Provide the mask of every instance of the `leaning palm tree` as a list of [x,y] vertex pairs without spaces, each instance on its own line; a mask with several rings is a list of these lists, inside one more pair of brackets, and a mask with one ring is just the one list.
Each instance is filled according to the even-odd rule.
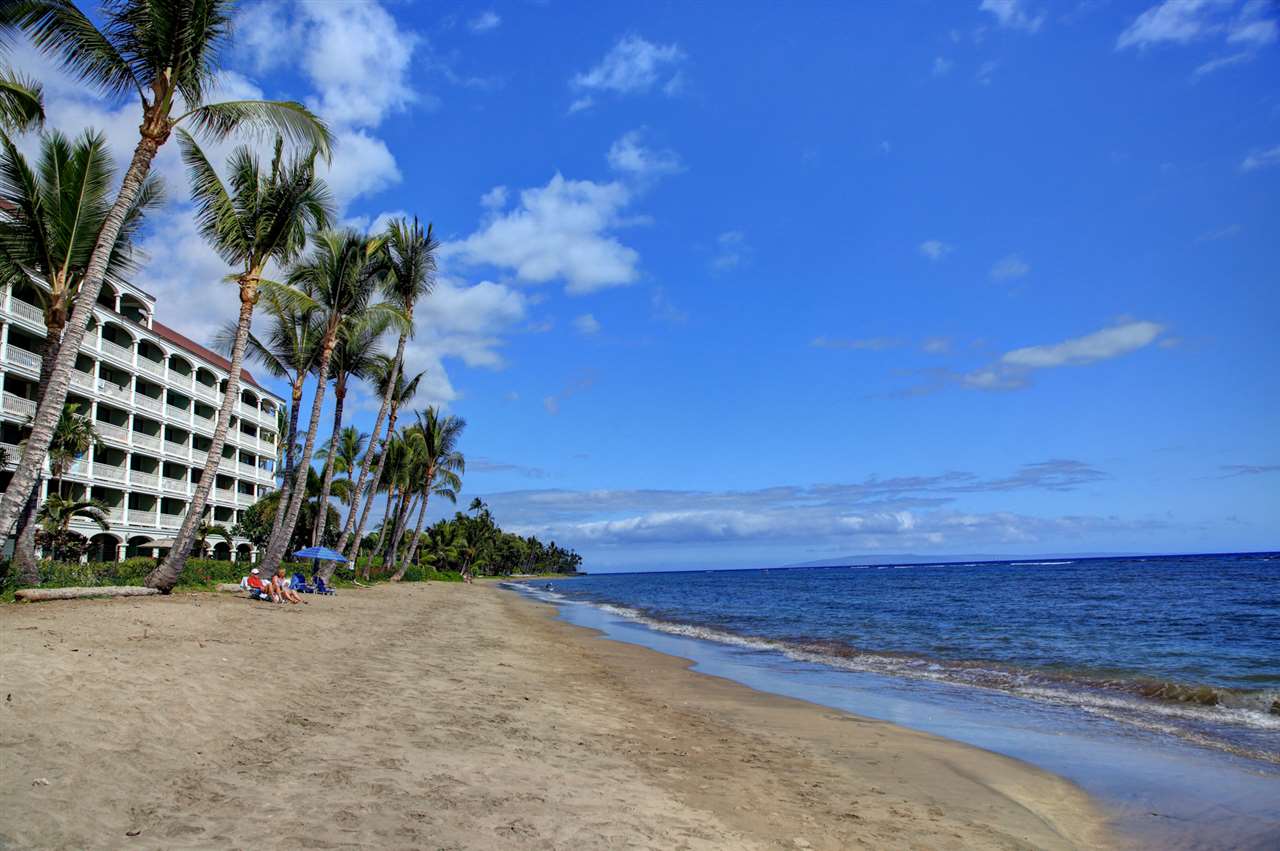
[[[288,382],[291,389],[291,400],[287,421],[282,428],[277,420],[277,469],[282,471],[281,493],[284,499],[278,501],[278,508],[273,519],[272,535],[279,529],[292,487],[297,457],[301,454],[297,444],[298,424],[306,379],[314,371],[319,354],[322,329],[309,307],[298,305],[294,299],[275,298],[275,292],[261,292],[261,302],[271,321],[267,334],[260,338],[251,333],[248,339],[247,355],[274,377]],[[223,331],[214,345],[225,354],[229,353],[235,338],[229,331]]]
[[[103,134],[88,130],[73,141],[55,131],[41,136],[39,157],[34,169],[8,136],[0,131],[0,283],[33,297],[41,309],[46,331],[40,350],[40,374],[34,400],[39,407],[53,376],[71,306],[86,275],[97,235],[110,207],[108,191],[115,174]],[[149,178],[126,216],[104,272],[107,281],[118,287],[136,267],[131,248],[145,212],[160,201],[160,179]],[[38,463],[17,524],[15,558],[25,582],[39,582],[34,557],[34,519],[41,469]]]
[[184,161],[191,175],[197,225],[203,237],[235,271],[240,305],[225,389],[202,474],[169,554],[147,577],[146,584],[167,594],[176,584],[185,565],[216,475],[232,414],[240,395],[240,379],[247,340],[260,286],[273,290],[278,300],[288,300],[291,294],[286,287],[262,279],[268,262],[288,263],[305,247],[307,230],[326,226],[331,212],[330,193],[314,172],[317,151],[285,161],[282,138],[278,137],[270,167],[265,170],[252,149],[240,146],[228,159],[229,185],[225,185],[195,140],[184,130],[178,130]]
[[[353,230],[321,231],[313,237],[314,247],[310,255],[293,268],[288,283],[309,295],[312,310],[321,329],[320,350],[316,367],[317,383],[308,425],[308,431],[294,478],[298,479],[310,465],[328,380],[330,363],[341,334],[362,323],[399,323],[402,316],[394,306],[384,302],[373,302],[383,277],[382,240],[363,235]],[[268,544],[262,568],[269,573],[277,567],[290,540],[304,497],[295,482],[281,523]]]
[[[354,534],[348,541],[347,548],[343,550],[339,539],[339,550],[349,559],[353,559],[360,547],[377,491],[384,485],[384,470],[388,457],[388,441],[395,438],[395,426],[400,408],[415,396],[425,371],[408,378],[397,368],[392,359],[385,359],[373,379],[383,397],[390,393],[391,402],[388,421],[388,439],[383,441],[372,480],[376,486],[370,488]],[[348,526],[359,508],[358,499],[353,495],[348,522]],[[366,459],[374,450],[371,443]]]
[[[371,321],[359,316],[349,318],[330,362],[329,373],[333,380],[335,405],[330,443],[325,455],[320,498],[323,503],[328,501],[337,458],[336,449],[342,435],[342,421],[349,380],[353,378],[364,379],[378,366],[381,355],[377,344],[386,329],[386,316],[380,316]],[[313,532],[312,545],[318,545],[325,531],[328,512],[320,512]]]
[[24,131],[43,123],[44,119],[43,90],[39,83],[8,68],[0,68],[0,133],[10,130]]
[[[461,488],[460,474],[465,472],[465,460],[457,445],[466,421],[454,415],[443,415],[434,405],[417,414],[417,425],[423,439],[425,455],[424,473],[419,486],[421,497],[415,530],[405,557],[399,568],[391,576],[392,581],[399,581],[413,560],[419,545],[430,496],[437,495],[456,503],[458,492]],[[396,551],[393,549],[393,566]]]
[[47,544],[53,560],[61,560],[67,549],[70,542],[77,535],[69,528],[72,521],[79,519],[87,520],[106,532],[110,528],[106,516],[106,507],[101,501],[68,499],[55,494],[49,496],[41,505],[36,515],[40,528],[40,537],[42,545]]
[[[403,219],[391,221],[387,231],[388,273],[386,277],[386,297],[400,306],[405,316],[406,324],[398,339],[397,348],[380,395],[381,402],[370,440],[378,442],[383,423],[393,404],[392,395],[403,367],[404,355],[407,339],[413,335],[413,316],[416,303],[434,288],[436,265],[435,253],[439,246],[430,223],[424,233],[416,216],[411,225]],[[349,513],[337,546],[344,554],[354,528],[355,511],[368,481],[372,453],[368,453],[362,465],[353,496],[353,510]],[[388,438],[394,431],[394,415],[385,431]],[[356,532],[355,541],[360,541],[360,533]]]
[[300,103],[251,100],[207,103],[206,98],[219,70],[218,51],[228,39],[232,21],[232,0],[108,0],[101,11],[102,29],[71,0],[8,0],[0,4],[0,41],[23,32],[36,47],[87,84],[114,96],[137,94],[141,107],[140,136],[116,197],[97,232],[94,247],[67,326],[66,335],[15,474],[0,503],[0,534],[10,531],[45,456],[69,388],[72,370],[101,289],[108,263],[129,211],[137,205],[156,154],[179,124],[211,138],[226,138],[240,128],[270,129],[329,154],[330,130]]

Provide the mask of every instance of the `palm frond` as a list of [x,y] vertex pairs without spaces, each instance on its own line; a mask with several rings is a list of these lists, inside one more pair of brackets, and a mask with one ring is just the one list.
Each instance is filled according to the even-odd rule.
[[199,106],[176,120],[180,122],[187,119],[197,133],[213,139],[225,139],[233,133],[242,130],[261,133],[277,133],[295,143],[314,149],[327,161],[331,158],[333,136],[326,124],[300,103],[288,101],[240,100]]
[[43,99],[43,87],[33,78],[24,76],[7,67],[0,67],[0,128],[9,128],[19,131],[25,131],[43,123],[45,118]]
[[36,47],[59,62],[76,77],[110,94],[119,96],[134,91],[145,101],[146,96],[133,68],[110,38],[96,27],[71,0],[9,0],[0,4],[0,38],[8,42],[20,31],[25,32]]

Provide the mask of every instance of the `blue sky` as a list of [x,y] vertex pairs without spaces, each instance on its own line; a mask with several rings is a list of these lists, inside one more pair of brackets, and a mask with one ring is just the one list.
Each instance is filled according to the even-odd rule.
[[[483,495],[502,524],[579,548],[591,570],[769,565],[854,553],[995,553],[1236,550],[1280,547],[1280,401],[1277,270],[1280,265],[1280,9],[1260,0],[846,4],[496,4],[491,6],[332,1],[246,5],[221,86],[227,94],[301,98],[332,122],[341,142],[329,176],[347,222],[368,225],[405,212],[431,220],[444,240],[439,289],[419,313],[411,366],[430,370],[417,406],[440,402],[468,420],[466,496]],[[160,298],[159,318],[203,339],[236,309],[218,261],[192,230],[175,150],[157,164],[174,191],[170,210],[149,229],[141,284]],[[20,48],[17,60],[48,79],[52,122],[62,127],[102,126],[126,157],[137,122],[132,105],[104,102],[58,76],[58,69]],[[356,424],[371,427],[373,404],[357,401]]]

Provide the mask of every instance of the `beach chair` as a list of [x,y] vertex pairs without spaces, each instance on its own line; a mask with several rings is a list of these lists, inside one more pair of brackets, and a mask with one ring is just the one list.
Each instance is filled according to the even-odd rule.
[[323,595],[334,595],[336,592],[331,588],[327,586],[321,577],[317,576],[315,579],[315,593]]
[[315,588],[307,583],[304,576],[301,572],[295,572],[291,580],[291,586],[293,590],[303,593],[315,593]]

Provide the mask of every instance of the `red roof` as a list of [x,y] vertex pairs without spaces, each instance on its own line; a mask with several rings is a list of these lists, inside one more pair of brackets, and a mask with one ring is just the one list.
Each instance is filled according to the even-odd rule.
[[[231,365],[227,359],[174,330],[160,322],[153,319],[151,329],[155,333],[169,342],[186,350],[229,373]],[[270,394],[271,392],[259,384],[247,369],[242,368],[241,377],[242,381]]]

